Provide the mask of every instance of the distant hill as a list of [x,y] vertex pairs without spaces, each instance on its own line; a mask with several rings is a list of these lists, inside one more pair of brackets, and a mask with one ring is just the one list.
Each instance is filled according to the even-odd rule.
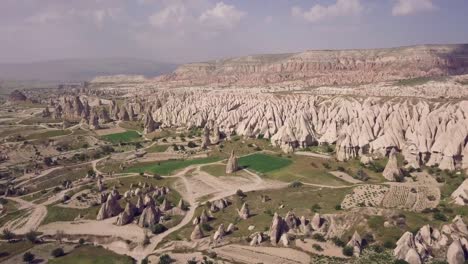
[[458,45],[425,45],[379,49],[341,50],[310,50],[302,52],[285,54],[266,54],[222,59],[213,61],[185,64],[178,67],[173,73],[158,77],[159,81],[177,85],[203,85],[212,84],[228,86],[232,85],[253,86],[284,83],[303,86],[338,85],[360,84],[418,78],[425,78],[456,75],[468,74],[468,43]]
[[177,65],[168,63],[163,63],[150,60],[127,58],[104,58],[102,59],[69,59],[45,61],[26,63],[0,63],[0,79],[7,80],[25,80],[48,81],[79,81],[90,80],[97,76],[108,75],[126,74],[131,75],[143,75],[147,77],[152,77],[171,72],[175,69]]

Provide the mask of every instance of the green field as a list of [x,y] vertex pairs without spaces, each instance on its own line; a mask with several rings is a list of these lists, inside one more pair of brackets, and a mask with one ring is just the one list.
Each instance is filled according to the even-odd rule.
[[138,173],[143,172],[147,172],[154,173],[162,175],[171,175],[174,171],[185,168],[191,165],[200,164],[210,163],[215,162],[220,159],[216,157],[208,157],[204,158],[185,160],[171,160],[158,162],[144,163],[137,164],[127,169],[126,172],[136,172]]
[[86,246],[82,246],[75,249],[71,252],[62,257],[57,258],[49,260],[48,263],[53,264],[115,264],[131,264],[135,263],[131,257],[119,255],[111,251],[105,249],[101,247]]
[[154,145],[150,147],[146,149],[145,150],[149,153],[155,153],[164,152],[168,149],[169,145]]
[[68,135],[72,133],[70,130],[52,130],[48,131],[39,133],[32,134],[26,137],[26,139],[30,140],[37,139],[43,139],[60,136],[64,135]]
[[10,243],[6,242],[0,242],[0,262],[4,263],[3,262],[16,255],[24,252],[28,250],[34,246],[35,245],[27,241],[19,241],[17,242]]
[[261,173],[265,173],[277,170],[288,166],[292,164],[292,160],[285,158],[259,153],[255,153],[250,155],[239,158],[238,161],[239,166],[245,168],[253,170]]
[[211,165],[206,165],[202,167],[201,166],[201,170],[206,172],[211,175],[217,177],[226,175],[226,165],[222,164],[213,164]]
[[101,206],[96,206],[85,209],[67,208],[51,205],[47,206],[47,207],[47,215],[41,224],[44,225],[52,222],[65,221],[73,221],[80,213],[83,218],[88,219],[96,219],[97,214]]
[[103,139],[112,143],[131,142],[141,138],[140,134],[138,134],[138,132],[131,130],[129,131],[118,133],[110,134],[102,136]]

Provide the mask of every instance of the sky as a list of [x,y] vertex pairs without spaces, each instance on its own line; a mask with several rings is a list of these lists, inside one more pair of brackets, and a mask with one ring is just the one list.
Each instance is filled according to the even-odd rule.
[[468,43],[468,0],[463,0],[0,0],[0,63],[52,60],[68,58],[96,58],[125,57],[149,59],[163,62],[180,63],[209,60],[218,58],[265,53],[279,53],[296,52],[313,49],[336,49],[377,48],[424,44]]

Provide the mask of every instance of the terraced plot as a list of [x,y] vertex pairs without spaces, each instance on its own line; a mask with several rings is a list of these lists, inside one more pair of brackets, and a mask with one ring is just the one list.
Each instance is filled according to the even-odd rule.
[[292,161],[289,159],[260,153],[256,153],[250,155],[239,158],[238,162],[239,166],[245,168],[253,170],[261,173],[265,173],[277,170],[292,164]]
[[128,131],[119,133],[110,134],[102,136],[103,139],[112,143],[117,143],[130,142],[135,141],[141,138],[140,134],[138,132],[132,130]]
[[171,175],[174,171],[185,168],[191,165],[211,163],[220,160],[216,157],[208,157],[204,158],[185,160],[174,160],[164,161],[158,162],[144,163],[137,164],[127,169],[126,172],[138,172],[136,173],[147,172],[154,173],[162,175]]

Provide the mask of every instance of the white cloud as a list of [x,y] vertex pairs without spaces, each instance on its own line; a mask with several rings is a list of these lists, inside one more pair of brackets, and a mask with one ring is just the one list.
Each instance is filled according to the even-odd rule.
[[93,22],[98,28],[102,27],[105,20],[110,19],[116,20],[122,12],[122,8],[110,8],[94,9],[78,9],[70,8],[72,9],[63,10],[59,8],[43,10],[25,19],[26,22],[33,24],[44,24],[63,23],[66,21],[75,21],[73,20],[89,21]]
[[392,14],[395,16],[402,16],[414,14],[420,12],[430,11],[436,9],[436,7],[432,2],[432,0],[397,0],[397,2],[394,6],[392,10]]
[[165,8],[149,17],[149,21],[151,25],[159,28],[163,28],[167,26],[174,26],[181,25],[190,19],[190,15],[187,11],[187,8],[182,4],[174,4],[165,7]]
[[291,12],[294,17],[298,17],[304,19],[309,22],[316,22],[327,19],[346,16],[353,16],[357,15],[361,13],[363,9],[360,0],[337,0],[334,4],[327,6],[323,6],[319,4],[312,6],[308,11],[304,11],[299,7],[296,6],[292,7]]
[[225,4],[223,2],[219,2],[211,9],[207,10],[200,15],[199,20],[202,24],[209,27],[213,29],[231,29],[237,25],[245,14],[245,12],[241,11],[234,6]]

